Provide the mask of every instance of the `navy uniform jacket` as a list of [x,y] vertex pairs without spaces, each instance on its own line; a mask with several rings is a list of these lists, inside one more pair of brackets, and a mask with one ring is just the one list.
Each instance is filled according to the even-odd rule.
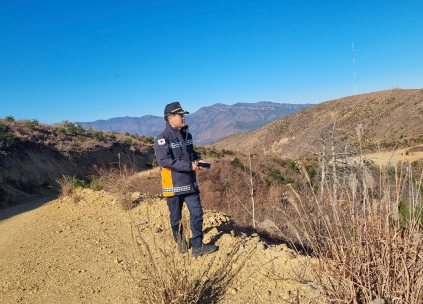
[[186,126],[180,130],[176,127],[172,127],[167,122],[165,130],[158,135],[155,141],[155,153],[158,163],[161,168],[163,196],[167,197],[198,192],[198,188],[195,171],[190,170],[192,162],[199,160],[197,153],[194,151],[192,137],[188,130],[188,126]]

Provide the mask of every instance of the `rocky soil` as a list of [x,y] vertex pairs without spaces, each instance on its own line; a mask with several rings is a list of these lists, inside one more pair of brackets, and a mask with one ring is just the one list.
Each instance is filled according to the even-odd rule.
[[[121,210],[113,195],[104,191],[78,190],[71,196],[51,201],[44,205],[40,202],[0,210],[0,303],[144,303],[145,295],[141,293],[144,280],[152,274],[147,272],[152,262],[145,255],[147,247],[161,268],[182,266],[193,279],[199,273],[203,282],[227,274],[226,279],[216,280],[219,290],[208,302],[231,303],[301,303],[319,302],[317,289],[309,280],[306,269],[312,261],[308,258],[298,255],[284,244],[268,244],[257,234],[251,235],[237,227],[231,218],[221,213],[205,211],[204,222],[205,242],[212,242],[219,246],[219,252],[197,258],[191,258],[190,252],[183,254],[177,252],[171,238],[166,202],[163,198],[134,193],[133,198],[140,203],[129,212]],[[172,266],[167,257],[178,263]],[[226,263],[226,269],[219,266]],[[184,210],[185,218],[188,211]]]

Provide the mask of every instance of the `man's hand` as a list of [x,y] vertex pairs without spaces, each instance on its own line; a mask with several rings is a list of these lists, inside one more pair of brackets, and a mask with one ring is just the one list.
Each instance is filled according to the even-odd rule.
[[192,162],[191,165],[191,171],[197,171],[201,168],[197,166],[196,162]]
[[[203,170],[208,168],[202,167],[197,165],[197,168],[198,166],[199,170]],[[206,163],[202,160],[199,160],[198,163]]]
[[[197,171],[206,169],[206,168],[198,166],[197,163],[198,162],[192,162],[191,165],[191,171]],[[197,161],[200,162],[204,163],[205,162],[201,160]]]

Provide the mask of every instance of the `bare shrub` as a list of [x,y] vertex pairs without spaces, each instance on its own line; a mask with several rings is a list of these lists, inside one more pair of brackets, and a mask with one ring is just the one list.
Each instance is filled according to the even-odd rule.
[[133,198],[133,192],[143,192],[144,188],[141,179],[138,175],[138,171],[134,168],[127,165],[120,165],[119,163],[119,168],[112,168],[108,170],[100,169],[99,174],[102,181],[102,186],[105,190],[110,192],[114,194],[118,203],[123,210],[129,210],[133,208],[136,204],[136,199]]
[[72,177],[68,175],[63,175],[62,178],[58,179],[56,179],[56,181],[59,185],[60,197],[66,197],[71,195],[73,191],[73,187],[71,185],[72,179],[73,181],[75,177]]
[[[140,269],[136,268],[129,271],[141,290],[138,295],[140,303],[191,303],[216,303],[223,299],[231,282],[242,269],[252,253],[239,250],[239,244],[235,244],[230,252],[217,253],[212,256],[203,257],[201,263],[189,254],[180,254],[170,233],[164,233],[158,234],[151,230],[153,239],[149,241],[142,237],[140,227],[133,225],[133,238],[136,245],[138,258],[143,261],[144,268]],[[168,223],[161,225],[170,229]]]

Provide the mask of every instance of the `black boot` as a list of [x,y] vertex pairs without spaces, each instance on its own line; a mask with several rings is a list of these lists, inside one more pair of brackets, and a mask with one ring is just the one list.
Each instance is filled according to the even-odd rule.
[[192,246],[192,256],[194,257],[198,257],[204,254],[209,254],[218,250],[218,247],[216,245],[208,244],[202,244],[202,246],[196,247],[197,246]]
[[179,252],[182,253],[186,253],[188,250],[188,244],[185,239],[184,237],[181,237],[177,242]]

